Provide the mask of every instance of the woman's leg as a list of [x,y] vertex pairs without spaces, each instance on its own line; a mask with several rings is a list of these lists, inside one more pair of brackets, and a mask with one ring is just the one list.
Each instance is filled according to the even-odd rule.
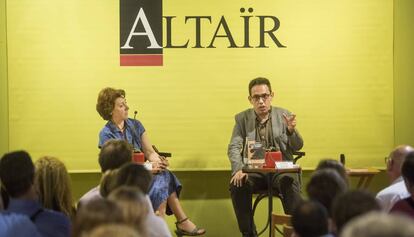
[[[187,217],[181,205],[177,196],[176,192],[174,192],[168,197],[167,201],[170,208],[176,218],[178,222],[186,218],[188,218]],[[193,231],[196,227],[196,225],[188,219],[187,220],[179,224],[178,223],[178,228],[179,228],[185,231],[189,232]],[[198,229],[198,233],[204,233],[205,231],[204,229],[200,229],[199,231]]]

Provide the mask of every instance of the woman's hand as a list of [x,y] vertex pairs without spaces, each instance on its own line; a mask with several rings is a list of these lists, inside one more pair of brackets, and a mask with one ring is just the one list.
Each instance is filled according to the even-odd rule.
[[167,169],[167,165],[165,165],[165,163],[163,161],[159,160],[157,161],[151,161],[152,166],[152,170],[156,173],[159,173]]

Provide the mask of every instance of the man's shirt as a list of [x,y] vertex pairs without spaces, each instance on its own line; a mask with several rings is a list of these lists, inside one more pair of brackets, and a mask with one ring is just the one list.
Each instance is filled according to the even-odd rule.
[[71,226],[69,218],[62,213],[43,208],[41,204],[37,201],[24,199],[15,199],[11,198],[9,205],[5,212],[10,213],[15,213],[24,215],[31,219],[37,228],[40,233],[43,237],[69,237],[71,233]]

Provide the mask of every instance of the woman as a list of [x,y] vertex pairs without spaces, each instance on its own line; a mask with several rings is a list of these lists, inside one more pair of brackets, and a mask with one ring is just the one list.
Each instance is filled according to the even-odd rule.
[[100,131],[99,138],[99,148],[109,139],[123,139],[131,143],[136,151],[142,151],[145,155],[146,159],[152,163],[153,168],[158,174],[154,176],[152,185],[149,194],[154,210],[162,216],[166,213],[169,215],[173,213],[178,221],[176,223],[178,235],[204,235],[205,229],[199,229],[188,219],[181,206],[178,198],[182,187],[179,181],[174,174],[167,170],[168,162],[165,158],[159,156],[152,146],[141,122],[137,120],[128,118],[128,112],[129,108],[126,103],[124,90],[109,88],[104,88],[99,93],[96,107],[97,111],[103,119],[108,121],[104,128]]
[[53,157],[46,156],[42,157],[35,162],[36,171],[35,172],[35,184],[38,191],[40,201],[45,208],[51,209],[56,211],[61,212],[67,216],[72,220],[74,219],[75,209],[73,205],[72,198],[70,179],[66,168],[64,164],[58,159]]

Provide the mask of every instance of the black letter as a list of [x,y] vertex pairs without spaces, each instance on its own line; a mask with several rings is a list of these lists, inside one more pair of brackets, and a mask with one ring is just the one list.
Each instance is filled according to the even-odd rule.
[[166,36],[166,40],[167,42],[165,47],[163,48],[187,48],[187,47],[189,40],[183,45],[179,46],[176,46],[172,45],[171,27],[171,25],[172,19],[176,17],[177,16],[164,16],[164,17],[166,20],[166,31],[167,35]]
[[185,22],[186,24],[189,19],[196,19],[196,43],[194,47],[192,48],[203,48],[205,47],[201,46],[201,19],[208,19],[211,24],[211,16],[186,16],[185,18]]
[[[259,44],[258,48],[268,48],[265,44],[264,36],[266,32],[269,35],[276,45],[280,48],[284,48],[287,46],[282,45],[278,40],[273,33],[275,31],[280,27],[280,22],[278,18],[274,16],[257,16],[260,20],[260,46]],[[268,18],[273,19],[274,25],[273,29],[265,31],[264,29],[265,27],[265,19]]]
[[[228,26],[226,21],[224,17],[225,16],[222,16],[220,22],[218,26],[211,42],[208,48],[215,48],[213,44],[216,37],[224,37],[228,38],[230,45],[228,48],[238,48],[238,47],[235,43]],[[221,25],[222,25],[224,30],[225,30],[226,34],[224,35],[217,35],[217,34],[219,30]]]

